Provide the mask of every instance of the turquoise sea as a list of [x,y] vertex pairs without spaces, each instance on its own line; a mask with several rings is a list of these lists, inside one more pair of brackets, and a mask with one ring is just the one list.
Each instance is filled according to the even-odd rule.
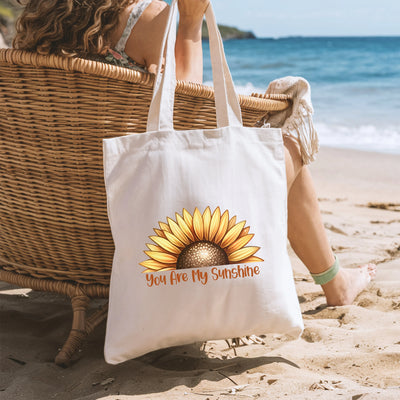
[[[274,39],[232,40],[224,42],[225,51],[237,91],[246,94],[254,92],[263,93],[271,80],[288,75],[305,77],[311,84],[313,105],[315,110],[314,119],[322,145],[395,153],[400,154],[400,37],[290,37]],[[203,44],[205,60],[205,84],[211,84],[212,78],[208,42]]]

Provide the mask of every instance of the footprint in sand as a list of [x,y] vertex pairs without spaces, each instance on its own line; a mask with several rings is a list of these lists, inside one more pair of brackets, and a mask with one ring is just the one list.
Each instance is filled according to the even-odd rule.
[[347,233],[333,225],[328,223],[325,223],[324,225],[326,229],[327,229],[335,233],[341,234],[347,236]]
[[332,246],[332,250],[335,252],[337,252],[350,249],[351,248],[347,246],[333,245]]
[[381,295],[374,293],[369,292],[365,292],[359,296],[355,304],[356,305],[363,308],[373,310],[377,310],[385,312],[393,310],[396,310],[396,304],[399,309],[400,307],[400,303],[396,303],[392,298],[387,298]]
[[400,203],[373,203],[369,202],[366,206],[366,207],[370,208],[386,210],[400,212]]
[[396,244],[395,244],[393,248],[386,249],[385,251],[388,253],[392,260],[396,259],[400,257],[400,245]]
[[334,214],[332,213],[334,212],[323,210],[321,210],[321,214],[330,215]]
[[400,223],[400,219],[396,219],[388,221],[372,220],[369,222],[372,224],[385,224],[389,225],[395,223]]
[[301,337],[303,339],[307,342],[310,343],[320,342],[322,339],[321,335],[319,334],[318,330],[317,330],[313,328],[305,328]]
[[343,202],[349,200],[346,198],[333,198],[335,199],[329,198],[318,198],[318,201],[321,202]]

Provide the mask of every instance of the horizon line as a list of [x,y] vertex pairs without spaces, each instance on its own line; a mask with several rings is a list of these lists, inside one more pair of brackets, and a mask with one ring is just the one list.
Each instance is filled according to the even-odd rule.
[[259,36],[255,35],[257,40],[258,39],[271,39],[275,40],[279,39],[298,38],[400,38],[400,34],[392,35],[385,34],[363,35],[358,34],[350,35],[297,35],[293,34],[293,35],[271,36]]

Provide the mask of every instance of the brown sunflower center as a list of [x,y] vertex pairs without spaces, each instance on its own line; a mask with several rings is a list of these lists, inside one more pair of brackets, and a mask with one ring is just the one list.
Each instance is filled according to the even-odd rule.
[[202,267],[224,265],[229,264],[228,257],[224,250],[214,243],[207,241],[198,241],[187,246],[180,254],[177,261],[176,269],[198,268]]

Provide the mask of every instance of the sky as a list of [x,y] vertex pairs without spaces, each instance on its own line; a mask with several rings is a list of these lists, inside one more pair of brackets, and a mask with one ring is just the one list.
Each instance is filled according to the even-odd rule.
[[212,0],[213,5],[218,23],[237,27],[244,30],[251,30],[259,37],[310,36],[396,36],[400,35],[400,0],[281,0]]

